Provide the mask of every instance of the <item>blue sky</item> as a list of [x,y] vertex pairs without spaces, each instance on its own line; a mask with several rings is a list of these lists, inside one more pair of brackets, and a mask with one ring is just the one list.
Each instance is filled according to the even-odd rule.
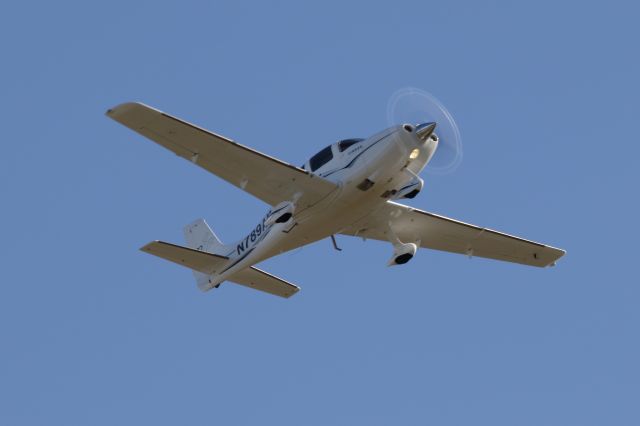
[[[158,2],[62,2],[7,3],[0,6],[0,87],[4,153],[0,158],[1,230],[0,342],[0,423],[15,425],[124,424],[437,425],[639,425],[640,357],[637,267],[639,73],[637,9],[633,3],[503,2],[272,3]],[[569,254],[554,268],[544,270],[424,250],[404,267],[386,268],[391,249],[387,244],[339,237],[340,254],[326,240],[263,263],[265,269],[299,284],[303,291],[288,301],[229,285],[204,295],[197,291],[190,272],[137,251],[138,247],[155,238],[181,243],[181,226],[203,216],[225,242],[237,239],[263,215],[268,206],[104,117],[105,109],[130,99],[144,102],[297,165],[324,146],[344,137],[365,137],[387,126],[387,105],[394,92],[408,86],[430,91],[445,103],[458,122],[463,136],[464,160],[453,174],[425,173],[425,190],[411,204],[417,207],[565,248]]]

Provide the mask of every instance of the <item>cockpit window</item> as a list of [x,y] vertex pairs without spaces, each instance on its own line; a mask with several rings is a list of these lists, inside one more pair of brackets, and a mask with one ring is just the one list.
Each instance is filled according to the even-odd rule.
[[338,144],[339,151],[342,152],[344,151],[351,146],[355,144],[364,140],[365,139],[359,138],[354,138],[350,139],[347,139],[339,141]]
[[333,157],[331,146],[328,146],[319,152],[311,158],[309,162],[311,171],[315,171],[331,160]]

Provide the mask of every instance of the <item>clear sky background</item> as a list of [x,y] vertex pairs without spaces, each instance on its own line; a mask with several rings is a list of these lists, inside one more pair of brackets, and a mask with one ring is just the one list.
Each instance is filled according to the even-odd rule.
[[[61,2],[4,2],[0,8],[0,110],[3,153],[0,157],[0,285],[0,425],[237,425],[260,424],[295,425],[640,425],[638,222],[639,11],[632,3],[490,2],[268,3],[65,1]],[[190,271],[137,251],[153,238],[182,243],[182,225],[204,216],[224,242],[234,242],[261,218],[268,206],[103,116],[106,109],[124,101],[139,100],[297,165],[324,146],[344,137],[365,137],[387,126],[387,104],[395,91],[409,86],[427,90],[442,100],[457,120],[463,136],[464,159],[454,174],[425,173],[425,190],[410,203],[417,207],[564,248],[569,252],[555,268],[541,269],[424,250],[404,267],[386,268],[390,244],[339,237],[340,254],[326,240],[263,263],[264,268],[302,286],[302,291],[289,301],[228,284],[204,295],[197,290]]]

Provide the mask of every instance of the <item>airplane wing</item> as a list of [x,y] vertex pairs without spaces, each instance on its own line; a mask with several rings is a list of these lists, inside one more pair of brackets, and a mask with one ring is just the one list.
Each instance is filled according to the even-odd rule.
[[[209,275],[214,275],[225,266],[228,260],[227,257],[197,250],[161,241],[153,241],[142,247],[141,250],[148,253],[201,273]],[[288,298],[298,292],[301,289],[295,285],[255,267],[249,267],[230,276],[227,281],[278,296]]]
[[365,217],[348,229],[342,231],[343,234],[385,241],[390,241],[389,226],[402,242],[420,242],[420,247],[529,265],[543,267],[552,265],[565,254],[563,250],[489,229],[466,223],[393,202],[388,202],[379,209]]
[[107,116],[161,145],[173,152],[273,206],[283,201],[289,201],[301,194],[297,202],[299,211],[316,204],[337,189],[337,185],[299,168],[234,142],[228,138],[218,135],[140,103],[124,103],[107,111]]

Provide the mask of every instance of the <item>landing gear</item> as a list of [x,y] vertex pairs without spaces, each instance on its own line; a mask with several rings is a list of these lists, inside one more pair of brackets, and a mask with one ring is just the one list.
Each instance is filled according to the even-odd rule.
[[417,245],[414,243],[402,243],[394,245],[394,252],[389,262],[388,261],[388,266],[400,265],[405,264],[411,260],[414,256],[417,250]]
[[287,212],[278,217],[275,221],[275,223],[285,223],[291,219],[292,215],[292,213]]
[[394,251],[392,256],[388,263],[388,266],[400,265],[405,264],[411,260],[414,256],[420,243],[419,241],[416,243],[402,243],[398,237],[393,231],[389,223],[388,228],[387,235],[394,248]]
[[413,258],[414,255],[409,253],[405,253],[407,254],[403,254],[395,258],[395,264],[404,264],[406,263]]
[[294,202],[285,201],[280,203],[276,206],[272,208],[265,219],[265,225],[270,226],[277,223],[278,224],[286,223],[291,220],[295,211],[295,206]]
[[414,189],[414,190],[405,195],[404,198],[408,199],[412,199],[416,197],[419,194],[420,190],[416,189]]

